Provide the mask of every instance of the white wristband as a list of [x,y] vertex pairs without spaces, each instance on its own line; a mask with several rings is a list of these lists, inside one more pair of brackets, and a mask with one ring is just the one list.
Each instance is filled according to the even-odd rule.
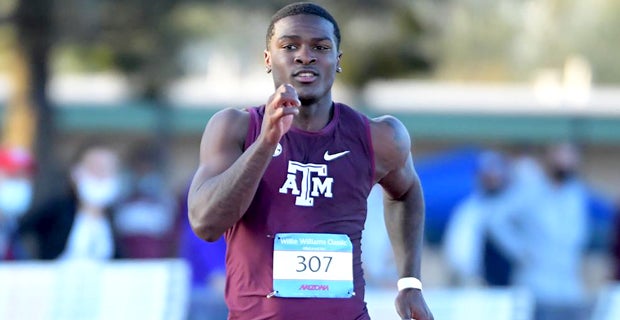
[[397,281],[397,285],[398,291],[400,291],[407,288],[412,288],[420,290],[422,290],[422,284],[420,280],[414,277],[405,277],[403,278],[402,278]]

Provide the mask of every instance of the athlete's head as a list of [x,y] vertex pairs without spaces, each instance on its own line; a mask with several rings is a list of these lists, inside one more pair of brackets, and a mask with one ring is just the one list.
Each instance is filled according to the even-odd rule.
[[336,48],[339,48],[341,40],[340,30],[338,24],[331,14],[324,8],[312,3],[306,2],[300,2],[296,3],[290,4],[278,10],[272,17],[267,31],[266,38],[266,46],[269,50],[269,44],[274,33],[274,24],[280,20],[286,17],[302,14],[319,16],[329,21],[333,26],[334,36],[337,41],[336,44]]
[[303,105],[310,104],[322,99],[331,101],[331,90],[339,64],[341,56],[339,49],[340,35],[337,23],[331,15],[324,9],[317,5],[309,3],[295,3],[281,9],[273,16],[267,32],[267,47],[264,53],[266,67],[273,72],[274,86],[278,87],[283,84],[291,84],[296,90]]

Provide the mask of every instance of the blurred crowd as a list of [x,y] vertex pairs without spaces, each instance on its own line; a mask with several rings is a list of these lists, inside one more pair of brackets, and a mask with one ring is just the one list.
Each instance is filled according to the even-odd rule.
[[[533,319],[540,320],[569,319],[590,319],[595,298],[588,290],[585,258],[589,252],[596,250],[611,258],[613,268],[603,276],[607,282],[620,281],[620,206],[615,205],[615,226],[606,228],[611,236],[601,236],[598,221],[593,221],[590,210],[592,189],[581,173],[582,155],[578,147],[569,143],[559,143],[538,148],[516,148],[510,152],[490,149],[476,151],[473,169],[474,182],[466,195],[455,201],[438,245],[431,245],[438,254],[442,270],[447,271],[440,276],[450,279],[442,283],[454,288],[524,288],[533,299]],[[369,202],[369,213],[362,247],[367,258],[364,262],[367,282],[372,286],[391,287],[396,278],[387,236],[383,230],[381,210],[381,190],[373,190]],[[442,192],[451,193],[447,188],[462,189],[458,184],[468,184],[463,174],[455,174],[455,178],[446,183]],[[438,192],[434,188],[428,192]]]
[[89,142],[78,149],[75,155],[66,166],[65,179],[57,182],[58,196],[36,207],[31,206],[34,188],[33,181],[37,166],[31,154],[19,148],[4,148],[0,150],[0,261],[52,260],[57,261],[107,261],[113,259],[152,259],[181,258],[187,261],[192,271],[192,291],[190,295],[189,318],[194,319],[226,319],[227,311],[223,300],[224,290],[224,242],[208,243],[197,238],[189,226],[184,192],[176,192],[168,187],[161,169],[161,158],[153,144],[141,143],[135,146],[125,155],[109,145],[99,142]]
[[578,174],[580,159],[578,151],[574,146],[566,143],[552,146],[546,152],[543,163],[539,163],[532,156],[525,153],[515,155],[510,159],[500,153],[489,151],[482,153],[478,161],[477,175],[478,179],[475,190],[457,206],[449,223],[443,243],[446,261],[452,270],[455,283],[463,284],[480,283],[493,286],[517,285],[530,290],[536,302],[535,319],[586,319],[586,298],[582,273],[582,259],[588,243],[589,233],[586,190]]
[[[32,207],[34,173],[37,167],[31,154],[21,149],[11,148],[0,149],[0,261],[17,260],[85,260],[182,258],[187,261],[192,271],[192,290],[189,319],[225,319],[227,314],[223,299],[225,283],[225,244],[223,239],[209,244],[194,235],[187,220],[186,191],[176,192],[168,188],[159,163],[161,158],[154,145],[146,143],[137,144],[125,158],[115,149],[105,144],[94,142],[80,148],[66,168],[65,181],[58,181],[59,197],[36,208]],[[581,159],[579,149],[567,142],[548,147],[541,158],[525,150],[514,153],[487,150],[479,153],[476,162],[476,181],[471,192],[456,205],[447,223],[440,249],[452,285],[465,287],[516,286],[529,289],[535,301],[535,319],[587,319],[590,305],[584,286],[583,259],[592,237],[587,205],[586,183],[579,174]],[[396,276],[382,214],[382,191],[375,187],[370,195],[367,223],[363,242],[365,275],[369,286],[392,287]],[[607,247],[615,262],[615,281],[620,279],[620,214],[616,214],[615,240]]]

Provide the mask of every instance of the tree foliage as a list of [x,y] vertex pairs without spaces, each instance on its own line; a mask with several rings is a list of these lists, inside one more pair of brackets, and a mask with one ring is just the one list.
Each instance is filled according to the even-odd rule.
[[[612,53],[618,51],[618,38],[620,7],[614,0],[601,0],[592,5],[576,0],[517,1],[469,0],[425,0],[415,1],[399,0],[333,1],[319,0],[336,16],[342,28],[345,73],[339,78],[356,87],[363,87],[365,83],[377,78],[419,77],[471,81],[526,81],[541,68],[561,66],[569,55],[584,56],[591,64],[595,80],[604,83],[620,82],[620,72]],[[258,1],[240,0],[53,0],[53,16],[54,70],[99,71],[113,69],[130,75],[146,95],[152,94],[193,67],[182,64],[186,48],[202,44],[205,60],[214,52],[232,53],[245,67],[260,68],[262,41],[271,13],[291,1],[278,0]]]
[[[57,50],[61,67],[86,71],[113,69],[129,74],[149,92],[150,88],[161,88],[166,82],[180,74],[179,55],[186,46],[194,41],[206,41],[214,44],[214,50],[232,46],[242,60],[248,60],[250,54],[260,58],[262,48],[258,51],[256,41],[264,36],[263,29],[247,28],[247,21],[253,17],[262,19],[265,31],[271,13],[291,1],[240,1],[134,0],[56,0],[55,13]],[[432,59],[417,42],[425,31],[412,10],[405,5],[405,1],[368,1],[317,2],[329,8],[337,17],[342,28],[346,53],[344,81],[360,87],[369,80],[378,77],[404,76],[420,71],[427,72],[432,65]],[[393,34],[378,34],[374,37],[359,37],[360,30],[378,26],[389,24]],[[238,53],[244,50],[257,50],[250,53]],[[361,21],[357,16],[362,16],[368,21]]]

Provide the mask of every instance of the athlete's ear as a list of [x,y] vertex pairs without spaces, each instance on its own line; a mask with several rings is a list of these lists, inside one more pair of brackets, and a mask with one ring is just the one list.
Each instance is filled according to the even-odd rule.
[[[336,65],[338,69],[339,70],[342,70],[341,66],[341,62],[342,56],[343,55],[342,51],[339,51],[337,58],[337,63]],[[340,72],[342,71],[340,71],[338,71]]]
[[264,52],[264,58],[265,66],[269,71],[271,68],[271,60],[270,51],[267,49],[265,49]]

